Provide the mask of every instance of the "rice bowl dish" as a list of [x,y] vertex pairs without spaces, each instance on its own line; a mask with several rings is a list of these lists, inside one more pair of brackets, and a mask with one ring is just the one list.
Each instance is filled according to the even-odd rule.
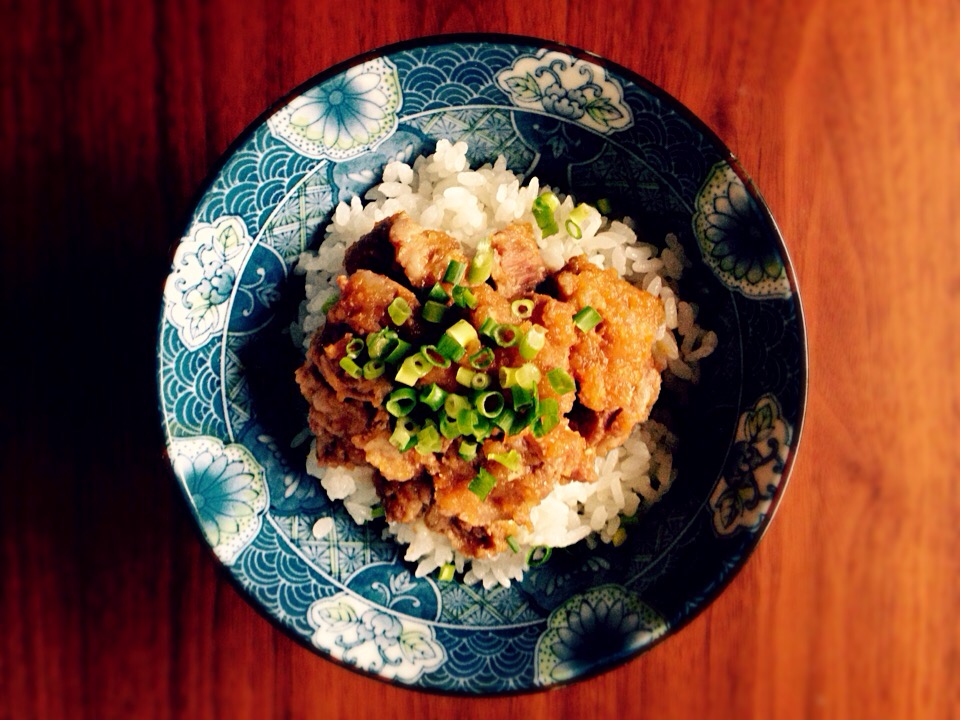
[[[396,161],[385,165],[382,181],[367,193],[365,206],[358,197],[337,207],[318,252],[302,254],[296,270],[306,276],[306,295],[295,334],[309,353],[312,340],[325,330],[328,312],[336,314],[338,278],[341,290],[348,285],[344,276],[351,252],[398,218],[422,233],[410,242],[429,242],[420,227],[447,232],[466,253],[478,257],[487,238],[514,226],[528,228],[547,272],[559,272],[575,258],[587,259],[592,268],[609,268],[661,306],[649,348],[657,371],[651,401],[614,446],[599,440],[600,454],[590,454],[591,476],[578,481],[553,477],[550,491],[531,506],[525,523],[509,523],[512,533],[492,551],[477,554],[476,542],[465,547],[457,534],[428,527],[423,509],[417,517],[400,519],[403,510],[387,513],[386,533],[407,547],[403,558],[416,564],[417,577],[438,571],[443,579],[462,572],[464,582],[507,586],[554,549],[580,542],[623,543],[630,523],[642,522],[641,515],[669,489],[676,476],[671,455],[678,441],[668,428],[646,418],[659,389],[659,370],[666,370],[675,380],[696,381],[699,362],[717,346],[717,336],[696,326],[694,308],[677,297],[677,283],[687,262],[682,248],[672,236],[665,237],[664,248],[638,243],[629,218],[612,221],[593,208],[541,186],[535,176],[523,185],[502,159],[474,170],[467,165],[467,144],[440,140],[433,155],[419,157],[411,164]],[[326,438],[332,450],[321,453],[314,439],[306,464],[332,500],[341,500],[355,522],[365,524],[384,514],[384,477],[395,465],[370,466],[371,453],[347,457],[341,449],[350,443],[349,433]],[[318,381],[331,395],[315,416],[322,425],[336,403],[355,402],[341,391],[334,400],[320,374],[310,362],[297,378],[309,400]],[[542,272],[523,288],[515,288],[515,275],[524,270],[518,261],[495,284],[509,286],[511,300],[544,280]],[[538,198],[556,196],[551,225],[536,213]],[[388,246],[374,249],[380,261],[393,250]],[[455,393],[456,387],[450,380],[441,392]],[[421,285],[440,280],[440,271]],[[433,494],[437,490],[429,483],[423,492]],[[403,454],[416,455],[411,444]],[[562,443],[580,438],[575,432]],[[385,403],[385,389],[377,404]],[[384,301],[395,301],[392,291]],[[412,470],[400,479],[412,479]],[[640,323],[639,315],[627,322]],[[396,420],[385,432],[396,429]]]

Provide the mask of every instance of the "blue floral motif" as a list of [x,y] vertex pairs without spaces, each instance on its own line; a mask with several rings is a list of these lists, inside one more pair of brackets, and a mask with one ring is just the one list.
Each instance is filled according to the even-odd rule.
[[395,679],[410,683],[415,682],[424,674],[434,671],[446,661],[446,653],[442,645],[437,642],[432,626],[405,616],[400,616],[377,609],[355,596],[345,593],[338,593],[312,604],[308,612],[308,620],[315,631],[312,637],[313,643],[337,659],[388,679]]
[[167,281],[164,292],[166,301],[165,316],[178,329],[181,340],[188,349],[194,350],[205,344],[210,337],[224,328],[227,320],[229,301],[246,252],[252,243],[242,219],[231,216],[223,216],[214,223],[197,223],[179,245],[174,258],[173,271]]
[[623,92],[619,83],[597,64],[556,51],[548,52],[544,49],[533,56],[520,56],[511,67],[497,74],[497,83],[519,107],[539,110],[578,123],[605,135],[631,127],[633,122],[631,110],[623,99]]
[[631,654],[664,634],[668,628],[666,620],[626,588],[613,584],[599,586],[573,596],[551,614],[545,631],[538,640],[535,653],[536,681],[540,686],[564,681],[607,666]]
[[696,211],[692,223],[705,261],[724,284],[750,298],[789,297],[790,288],[784,265],[776,244],[769,239],[770,228],[760,214],[758,206],[747,190],[742,179],[728,163],[722,162],[714,165],[696,199]]
[[371,563],[350,577],[346,583],[347,587],[358,594],[384,608],[427,620],[439,620],[440,594],[432,579],[415,577],[406,566],[395,563]]
[[171,440],[171,457],[175,473],[184,486],[205,536],[219,558],[226,564],[231,564],[259,530],[262,516],[267,506],[267,493],[263,470],[246,447],[237,444],[224,446],[217,438],[198,437]]
[[393,132],[397,124],[397,112],[401,104],[400,86],[396,67],[386,58],[378,58],[356,66],[307,90],[268,120],[268,125],[276,136],[309,157],[343,159],[355,156],[373,147]]
[[714,487],[710,500],[716,533],[729,536],[741,527],[753,531],[759,528],[771,504],[782,475],[790,447],[792,428],[785,421],[778,401],[773,395],[767,394],[757,400],[753,407],[740,416],[735,440],[723,475]]

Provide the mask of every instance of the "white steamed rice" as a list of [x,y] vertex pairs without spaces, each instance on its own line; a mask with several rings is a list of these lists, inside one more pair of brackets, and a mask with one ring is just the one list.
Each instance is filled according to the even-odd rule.
[[[667,374],[696,383],[699,362],[717,347],[717,335],[696,326],[697,307],[678,298],[676,284],[689,261],[676,237],[667,235],[665,249],[638,242],[630,220],[610,221],[594,209],[581,227],[582,237],[578,240],[565,233],[565,220],[575,205],[574,198],[557,193],[562,200],[558,213],[559,233],[543,239],[531,213],[532,201],[545,189],[534,176],[526,185],[506,167],[505,158],[472,171],[467,164],[467,143],[439,140],[434,155],[417,157],[412,166],[398,161],[385,166],[382,183],[367,192],[365,206],[358,197],[338,205],[318,252],[302,253],[296,270],[306,276],[306,299],[302,305],[300,323],[292,332],[306,350],[312,333],[324,323],[323,304],[336,292],[335,277],[343,272],[345,249],[372,230],[377,222],[403,210],[424,227],[442,229],[457,238],[470,254],[481,238],[518,220],[532,223],[544,261],[550,271],[559,270],[571,256],[584,254],[600,268],[613,267],[620,276],[663,300],[666,315],[654,351],[667,364]],[[505,552],[493,559],[471,559],[454,551],[447,536],[430,530],[420,521],[413,524],[388,523],[385,532],[407,547],[404,560],[417,563],[416,574],[422,577],[451,562],[470,584],[480,582],[488,588],[520,579],[527,568],[527,549],[539,546],[564,547],[577,542],[621,542],[620,521],[657,501],[669,488],[675,477],[671,456],[677,440],[666,427],[651,420],[639,426],[623,445],[596,459],[597,483],[572,482],[558,486],[531,511],[532,530],[522,529],[516,538],[522,547],[519,553]],[[320,468],[312,445],[307,460],[307,470],[318,478],[331,500],[341,500],[356,523],[369,522],[379,501],[374,488],[372,468]]]

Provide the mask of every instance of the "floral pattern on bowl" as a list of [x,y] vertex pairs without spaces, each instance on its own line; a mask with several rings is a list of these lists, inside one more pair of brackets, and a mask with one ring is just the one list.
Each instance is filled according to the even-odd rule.
[[560,52],[543,50],[535,55],[519,57],[511,67],[497,75],[497,83],[519,107],[539,110],[580,124],[595,131],[607,134],[628,128],[633,122],[631,110],[623,101],[623,93],[620,84],[601,67],[589,61]]
[[742,415],[738,424],[736,436],[724,474],[716,484],[710,499],[716,533],[728,535],[741,528],[756,530],[768,511],[782,476],[792,437],[792,428],[784,421],[779,403],[773,395],[767,394],[757,400],[753,407]]
[[692,221],[704,259],[725,285],[742,293],[747,297],[762,298],[786,296],[790,294],[790,286],[780,253],[766,242],[766,224],[741,178],[728,162],[720,162],[713,167],[696,199],[696,212]]
[[165,286],[166,316],[169,322],[176,327],[183,344],[190,349],[196,349],[205,344],[213,334],[223,329],[227,319],[228,303],[239,275],[243,259],[253,242],[241,218],[223,215],[213,223],[197,223],[179,244],[173,262],[173,274]]
[[536,648],[537,684],[544,685],[564,681],[583,674],[593,672],[649,644],[664,634],[668,628],[666,620],[629,590],[619,585],[611,584],[596,587],[570,598],[552,613],[547,623],[547,630],[540,636]]
[[[757,194],[743,185],[728,149],[681,104],[632,72],[579,50],[534,39],[497,36],[444,37],[413,41],[361,57],[314,78],[265,121],[254,124],[226,157],[193,211],[167,279],[158,335],[157,378],[163,426],[173,473],[206,540],[251,601],[288,633],[325,656],[403,686],[474,695],[525,691],[582,678],[635,656],[703,610],[750,554],[782,495],[801,429],[806,383],[802,312],[782,240]],[[303,467],[309,439],[303,402],[292,376],[302,357],[289,336],[304,285],[293,269],[302,250],[316,247],[338,201],[362,198],[390,160],[431,152],[439,139],[468,142],[471,165],[503,158],[512,170],[571,191],[588,202],[606,196],[614,207],[630,208],[647,240],[675,233],[692,265],[681,284],[681,297],[696,304],[720,340],[695,389],[664,395],[663,409],[678,421],[677,483],[640,523],[632,524],[623,545],[565,548],[513,586],[486,588],[416,576],[402,549],[382,535],[382,520],[360,527]]]
[[183,484],[204,534],[219,559],[225,564],[232,564],[240,552],[257,535],[268,501],[263,469],[245,446],[237,444],[224,446],[218,438],[198,437],[172,440],[170,453],[174,471]]
[[374,147],[393,132],[397,125],[397,112],[401,103],[397,68],[385,58],[378,58],[354,67],[336,76],[326,83],[308,89],[269,119],[268,124],[276,136],[309,157],[343,159],[356,156]]

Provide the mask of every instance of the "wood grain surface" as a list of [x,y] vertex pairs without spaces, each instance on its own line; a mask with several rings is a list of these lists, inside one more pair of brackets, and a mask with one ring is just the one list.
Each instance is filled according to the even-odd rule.
[[[0,434],[0,719],[415,718],[932,718],[960,718],[960,436],[960,233],[960,6],[951,0],[810,0],[799,2],[621,2],[376,0],[273,2],[161,0],[0,0],[0,254],[3,335]],[[790,248],[801,285],[810,347],[810,394],[801,452],[776,520],[747,566],[719,599],[675,637],[617,670],[573,686],[523,696],[470,700],[403,690],[353,674],[294,644],[250,607],[221,575],[196,532],[163,462],[154,383],[154,333],[171,245],[207,172],[238,133],[274,100],[325,67],[370,48],[419,35],[469,31],[513,32],[556,39],[602,54],[650,78],[695,111],[734,149],[765,195]]]

